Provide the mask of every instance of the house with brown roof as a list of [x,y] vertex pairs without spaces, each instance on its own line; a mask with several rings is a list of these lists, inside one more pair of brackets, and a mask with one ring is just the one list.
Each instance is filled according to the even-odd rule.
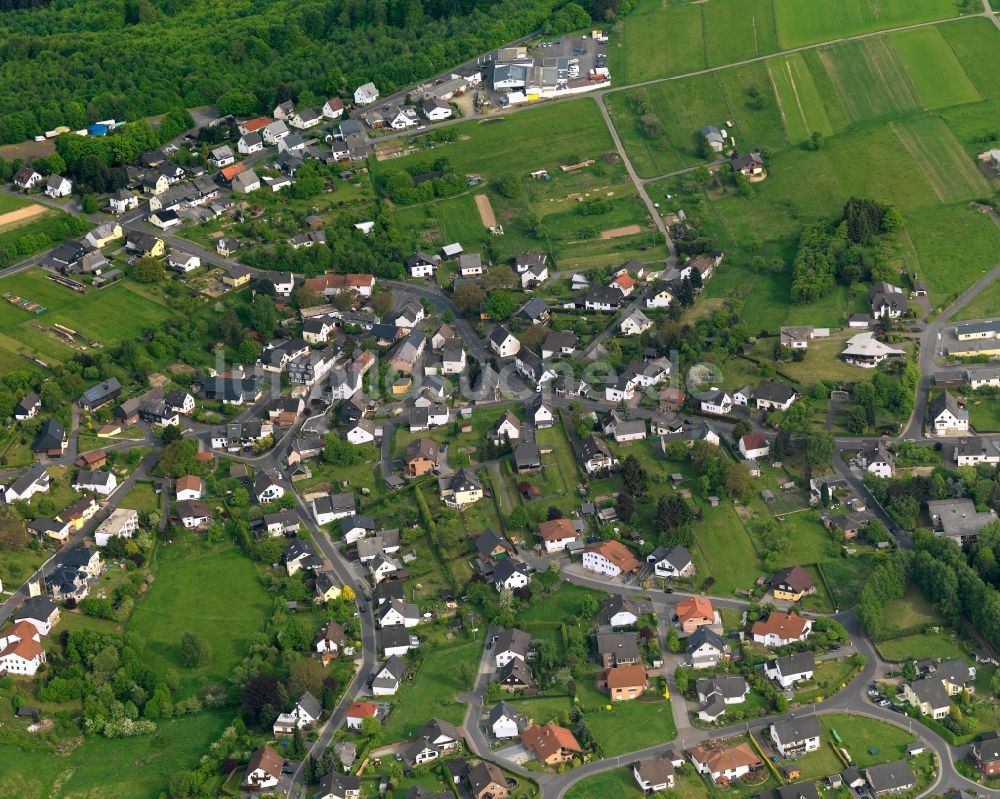
[[88,469],[98,469],[105,465],[107,458],[106,453],[104,449],[96,449],[81,454],[74,463],[77,467]]
[[570,761],[576,755],[581,753],[582,749],[570,730],[553,723],[543,725],[533,725],[525,730],[522,735],[522,743],[528,751],[535,755],[540,762],[546,765],[556,765]]
[[468,777],[474,799],[506,799],[510,793],[510,785],[503,773],[495,764],[487,761],[482,761],[469,770]]
[[542,539],[546,553],[551,553],[564,551],[567,545],[578,540],[578,533],[572,521],[564,518],[539,522],[539,533]]
[[761,643],[766,646],[773,647],[785,646],[794,642],[804,640],[810,634],[812,627],[812,621],[801,617],[793,612],[788,614],[777,611],[773,611],[766,620],[757,620],[752,626],[751,631],[754,642]]
[[699,774],[710,776],[718,785],[726,785],[752,772],[758,771],[764,767],[764,762],[751,748],[749,743],[741,742],[730,746],[718,746],[700,745],[690,750],[689,755],[692,763]]
[[248,790],[257,791],[274,787],[279,783],[285,761],[270,745],[263,745],[252,755],[248,764],[242,787]]
[[815,587],[813,579],[809,572],[797,565],[778,572],[771,576],[768,581],[775,599],[798,603],[805,595],[815,593]]
[[677,621],[683,633],[692,634],[698,627],[711,625],[715,623],[715,612],[710,600],[700,596],[692,596],[681,599],[676,608]]
[[177,500],[198,500],[204,498],[204,483],[201,477],[191,475],[185,475],[177,479],[175,488]]
[[608,670],[603,674],[603,679],[599,677],[598,682],[603,683],[603,687],[607,689],[612,701],[626,701],[638,698],[649,686],[646,669],[640,665],[625,665],[615,667]]
[[613,577],[634,572],[639,568],[640,564],[638,560],[627,547],[620,542],[615,540],[596,542],[587,546],[584,550],[582,558],[582,566],[586,569],[602,575]]
[[406,472],[408,477],[419,477],[431,471],[437,467],[440,452],[438,443],[430,439],[422,438],[411,441],[406,450]]

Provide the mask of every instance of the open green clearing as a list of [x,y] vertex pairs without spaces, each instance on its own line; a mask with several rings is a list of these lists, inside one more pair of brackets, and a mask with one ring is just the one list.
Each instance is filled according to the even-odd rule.
[[823,562],[819,567],[831,590],[835,607],[842,610],[852,607],[856,602],[860,592],[874,568],[874,561],[870,558],[854,557],[856,558],[844,558]]
[[21,197],[6,193],[0,194],[0,214],[4,213],[34,204],[34,200],[26,197]]
[[829,40],[932,20],[957,16],[957,7],[954,0],[855,0],[848,2],[841,0],[774,0],[774,10],[781,47],[787,49]]
[[[165,305],[134,289],[128,281],[121,281],[100,290],[92,289],[82,295],[56,284],[45,277],[45,272],[39,268],[6,277],[2,282],[3,292],[8,292],[44,306],[47,310],[41,315],[32,314],[6,302],[0,302],[0,358],[6,356],[14,359],[20,369],[30,362],[16,356],[22,352],[34,354],[50,363],[68,359],[76,351],[49,332],[48,328],[57,322],[82,334],[90,341],[100,341],[108,348],[127,338],[138,338],[143,330],[166,320],[172,314]],[[108,313],[108,308],[129,309],[121,314]]]
[[910,659],[935,658],[964,658],[965,654],[959,645],[957,637],[953,632],[945,630],[938,633],[929,632],[916,634],[881,642],[878,646],[879,651],[885,660],[900,662]]
[[[261,630],[268,616],[269,600],[261,585],[256,566],[230,542],[212,545],[185,531],[171,544],[161,545],[157,551],[156,580],[136,607],[127,627],[142,633],[151,667],[161,673],[174,668],[180,675],[182,694],[187,695],[213,682],[223,683],[236,664],[245,656],[250,639]],[[180,655],[180,639],[185,632],[193,632],[204,638],[212,649],[212,663],[205,668],[190,669],[183,666]]]
[[889,37],[876,37],[871,39],[842,43],[819,51],[818,55],[832,82],[841,103],[853,122],[879,118],[919,108],[921,104],[920,97]]
[[12,797],[59,797],[63,799],[103,799],[107,797],[144,797],[157,796],[166,791],[170,775],[191,767],[232,720],[232,711],[206,711],[196,715],[160,721],[154,735],[114,739],[91,735],[66,753],[55,753],[44,749],[25,750],[10,746],[0,746],[0,780],[3,784],[2,795]]
[[982,97],[966,73],[951,47],[942,35],[940,27],[929,27],[892,33],[890,38],[915,85],[925,109],[935,109],[958,104],[980,101]]
[[478,640],[449,644],[442,641],[424,643],[426,650],[424,659],[412,682],[404,686],[396,698],[397,702],[385,725],[382,736],[383,740],[390,742],[411,738],[432,716],[460,725],[464,715],[465,706],[454,701],[455,695],[467,692],[470,686],[462,682],[457,665],[463,662],[468,663],[475,672],[482,649],[482,640]]
[[157,494],[152,483],[146,482],[137,482],[128,494],[123,498],[119,504],[121,507],[133,509],[142,512],[155,512],[159,511],[161,507],[160,498]]

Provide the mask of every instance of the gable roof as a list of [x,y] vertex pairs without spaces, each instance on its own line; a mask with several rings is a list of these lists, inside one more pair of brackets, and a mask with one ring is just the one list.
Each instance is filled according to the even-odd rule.
[[280,779],[285,760],[270,746],[265,744],[258,749],[251,757],[246,768],[248,773],[260,769],[264,771],[269,775],[276,779]]
[[811,738],[818,738],[821,734],[821,729],[818,720],[814,714],[786,717],[775,721],[772,726],[772,730],[778,741],[784,744],[801,741]]
[[814,587],[814,582],[812,577],[807,570],[796,564],[795,566],[781,570],[770,577],[768,582],[771,587],[780,586],[786,586],[792,589],[795,593],[806,591],[811,591]]
[[676,613],[681,624],[688,620],[704,618],[714,619],[714,610],[711,601],[705,597],[697,596],[690,596],[682,599],[676,606]]
[[570,730],[555,724],[550,723],[545,725],[533,725],[524,731],[522,735],[522,741],[525,747],[534,752],[540,759],[545,760],[564,749],[575,752],[581,752],[582,749]]
[[800,639],[804,634],[809,622],[793,612],[788,614],[773,610],[766,620],[757,620],[752,626],[751,631],[753,635],[775,635],[783,640]]
[[720,635],[712,630],[707,625],[701,625],[692,634],[685,639],[686,649],[689,653],[694,651],[706,644],[713,646],[720,652],[724,652],[729,649],[729,646],[724,638]]

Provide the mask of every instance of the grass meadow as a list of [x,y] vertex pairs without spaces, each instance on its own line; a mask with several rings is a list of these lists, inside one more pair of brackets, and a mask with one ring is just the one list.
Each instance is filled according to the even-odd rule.
[[[180,674],[181,694],[193,694],[208,684],[224,682],[236,664],[245,656],[250,639],[261,630],[268,617],[270,602],[260,582],[257,569],[249,559],[237,550],[231,540],[214,546],[185,531],[173,543],[159,546],[156,579],[128,622],[128,627],[142,632],[150,665],[160,673],[172,668]],[[203,637],[211,647],[213,661],[204,668],[192,669],[182,666],[179,641],[185,632],[193,632]]]
[[196,715],[158,721],[155,734],[131,738],[108,739],[100,736],[87,736],[76,746],[68,745],[56,752],[44,748],[27,750],[11,746],[0,746],[0,794],[10,797],[59,797],[63,799],[102,799],[106,797],[145,797],[165,795],[170,777],[178,771],[192,767],[232,720],[232,711],[204,711]]
[[[3,291],[43,305],[47,310],[41,315],[32,314],[6,302],[0,302],[0,368],[25,369],[30,362],[17,356],[22,352],[37,356],[49,363],[57,363],[72,357],[75,350],[47,331],[56,322],[82,333],[89,341],[100,341],[108,348],[127,338],[138,338],[143,330],[167,319],[171,314],[167,306],[134,288],[128,281],[121,281],[99,290],[92,289],[81,295],[48,280],[43,269],[37,268],[6,277],[2,285]],[[129,309],[127,313],[109,314],[108,307]]]

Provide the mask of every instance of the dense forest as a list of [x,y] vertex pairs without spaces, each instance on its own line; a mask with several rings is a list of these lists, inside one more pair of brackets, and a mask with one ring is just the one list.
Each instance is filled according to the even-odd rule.
[[429,77],[492,48],[535,31],[555,34],[588,27],[592,18],[609,19],[630,10],[634,0],[252,0],[56,0],[46,5],[8,0],[0,6],[0,118],[0,143],[17,142],[64,124],[76,129],[96,120],[108,118],[131,120],[177,108],[217,104],[223,112],[244,115],[271,110],[275,102],[291,98],[302,104],[319,106],[331,96],[350,96],[357,86],[372,79],[384,94]]

